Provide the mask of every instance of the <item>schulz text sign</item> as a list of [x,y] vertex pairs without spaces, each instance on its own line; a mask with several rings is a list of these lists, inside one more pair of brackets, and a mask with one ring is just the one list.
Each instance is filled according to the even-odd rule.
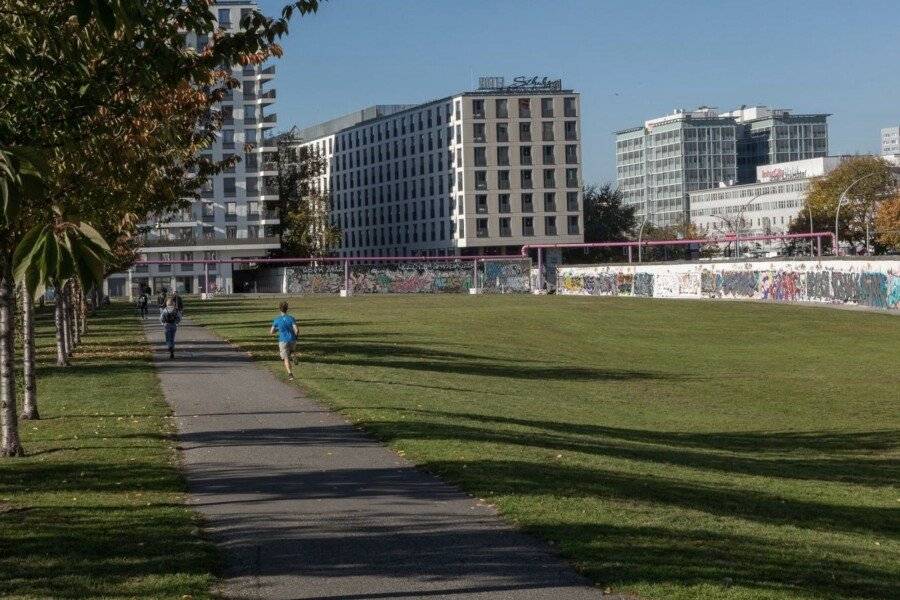
[[562,89],[562,83],[561,79],[552,79],[548,77],[532,76],[516,76],[509,85],[504,85],[505,81],[503,77],[479,77],[479,89],[507,90],[512,91],[550,91]]

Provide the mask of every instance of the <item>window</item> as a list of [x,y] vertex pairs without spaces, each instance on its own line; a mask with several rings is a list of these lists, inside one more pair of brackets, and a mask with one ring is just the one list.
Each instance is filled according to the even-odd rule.
[[498,195],[498,207],[500,213],[507,213],[511,212],[510,199],[510,195],[505,193]]
[[230,9],[218,9],[218,18],[219,26],[223,28],[228,28],[231,26],[230,13]]
[[521,196],[521,212],[526,213],[530,213],[534,212],[533,206],[532,193],[522,193]]
[[566,168],[566,187],[578,187],[578,168]]
[[520,173],[520,187],[523,189],[531,189],[533,186],[532,177],[532,173],[530,169],[523,169]]
[[544,220],[544,231],[545,235],[549,236],[553,236],[557,234],[556,227],[556,216],[546,216]]
[[202,233],[203,239],[210,240],[215,238],[215,231],[214,227],[210,226],[204,226],[202,229]]
[[565,121],[564,126],[565,140],[569,141],[573,141],[577,140],[576,121]]
[[480,214],[484,214],[488,213],[488,208],[487,195],[480,195],[476,195],[476,213]]
[[478,142],[486,142],[485,131],[485,123],[474,123],[473,126],[473,141]]
[[488,218],[480,218],[476,220],[476,237],[483,238],[488,237]]
[[577,151],[577,145],[565,145],[565,162],[568,164],[578,164]]
[[243,109],[243,117],[245,124],[251,124],[256,122],[256,107],[252,105],[245,105]]
[[235,178],[231,177],[227,177],[223,179],[224,193],[225,197],[234,197],[236,194],[235,182]]
[[520,146],[520,165],[531,165],[532,163],[531,146]]
[[497,147],[497,166],[507,166],[510,164],[509,159],[509,148],[506,146]]
[[495,102],[496,118],[500,119],[503,118],[508,118],[508,99],[496,99]]
[[574,212],[578,211],[578,192],[573,192],[571,191],[566,193],[567,205],[567,211]]
[[248,238],[255,239],[260,238],[260,229],[259,225],[249,225],[247,230],[248,234]]
[[546,192],[544,195],[544,212],[556,212],[555,192]]
[[248,219],[253,218],[259,218],[259,201],[250,201],[247,203],[248,211]]
[[554,169],[543,169],[543,187],[548,188],[556,188],[555,179],[555,173]]
[[259,191],[258,183],[259,179],[256,177],[246,177],[246,194],[249,196],[257,195]]
[[568,229],[568,234],[573,235],[579,234],[579,217],[576,215],[570,215],[567,217]]
[[486,153],[486,147],[474,147],[474,166],[481,167],[487,166]]
[[553,121],[543,121],[542,124],[542,141],[554,141]]
[[573,117],[577,116],[576,109],[576,101],[575,97],[567,97],[563,99],[564,111],[564,117]]
[[202,216],[204,220],[212,220],[215,214],[214,209],[215,205],[211,202],[204,202],[202,206]]
[[543,118],[553,118],[553,98],[541,98],[541,114]]
[[234,149],[234,129],[226,129],[221,132],[222,134],[223,148],[228,149]]
[[534,236],[534,221],[533,217],[522,217],[522,235],[527,237],[528,236]]
[[509,142],[508,124],[506,123],[496,123],[496,132],[497,142]]
[[235,173],[235,162],[233,161],[234,155],[233,153],[223,153],[223,162],[227,163],[223,168],[222,173]]
[[543,164],[547,165],[551,165],[555,164],[554,145],[543,145],[542,160]]
[[225,206],[226,208],[225,216],[227,221],[232,221],[236,220],[237,216],[236,209],[236,202],[226,202]]
[[478,119],[482,119],[485,117],[484,110],[484,99],[477,99],[472,101],[473,117]]
[[486,190],[487,188],[486,171],[474,171],[475,181],[475,190]]
[[461,239],[465,237],[465,221],[460,219],[458,229],[459,230],[458,235]]
[[499,219],[499,235],[502,237],[511,237],[511,228],[510,223],[511,219],[508,217],[503,217]]
[[531,118],[530,107],[530,100],[527,98],[520,98],[518,101],[518,112],[520,118]]
[[226,226],[225,231],[226,229],[226,239],[237,239],[237,227],[235,226]]
[[524,142],[525,141],[531,141],[531,123],[519,123],[519,140]]

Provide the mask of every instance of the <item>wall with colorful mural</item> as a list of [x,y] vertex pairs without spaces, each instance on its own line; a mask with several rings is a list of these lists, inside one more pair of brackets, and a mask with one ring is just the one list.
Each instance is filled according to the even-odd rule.
[[[354,294],[404,293],[467,293],[473,288],[477,277],[479,291],[486,293],[530,293],[530,259],[490,260],[479,260],[476,267],[471,261],[446,261],[410,262],[395,264],[374,264],[362,263],[349,266],[349,293]],[[338,294],[345,286],[344,264],[340,263],[330,263],[322,266],[306,265],[285,267],[285,294]]]
[[557,293],[565,295],[613,295],[667,298],[717,298],[752,299],[779,302],[820,302],[836,304],[850,304],[888,310],[900,310],[900,260],[875,260],[833,259],[820,261],[755,261],[743,263],[715,263],[664,265],[559,266],[557,273]]

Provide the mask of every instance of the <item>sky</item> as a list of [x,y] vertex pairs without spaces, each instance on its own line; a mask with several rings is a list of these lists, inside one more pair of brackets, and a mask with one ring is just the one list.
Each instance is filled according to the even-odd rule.
[[[614,132],[679,109],[707,105],[726,111],[740,106],[760,104],[804,113],[829,113],[830,154],[878,153],[881,128],[900,124],[900,0],[733,1],[729,0],[442,0],[332,0],[323,2],[318,14],[292,19],[289,35],[283,39],[284,57],[278,61],[276,82],[279,129],[311,125],[373,104],[418,103],[476,88],[478,76],[549,76],[581,94],[583,170],[587,184],[615,180]],[[263,12],[276,15],[288,0],[258,0]]]

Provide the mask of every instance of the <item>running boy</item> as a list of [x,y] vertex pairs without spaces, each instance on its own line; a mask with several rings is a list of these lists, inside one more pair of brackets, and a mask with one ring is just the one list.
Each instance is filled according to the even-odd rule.
[[177,309],[172,298],[168,299],[165,307],[160,314],[160,322],[164,325],[165,339],[166,345],[169,351],[169,357],[174,359],[175,338],[178,326],[181,320],[181,314]]
[[277,333],[278,337],[279,352],[287,371],[289,380],[294,380],[291,364],[292,358],[292,354],[295,350],[297,337],[299,334],[299,329],[295,319],[288,312],[288,306],[287,302],[282,302],[279,306],[281,314],[273,320],[270,332],[273,335]]

